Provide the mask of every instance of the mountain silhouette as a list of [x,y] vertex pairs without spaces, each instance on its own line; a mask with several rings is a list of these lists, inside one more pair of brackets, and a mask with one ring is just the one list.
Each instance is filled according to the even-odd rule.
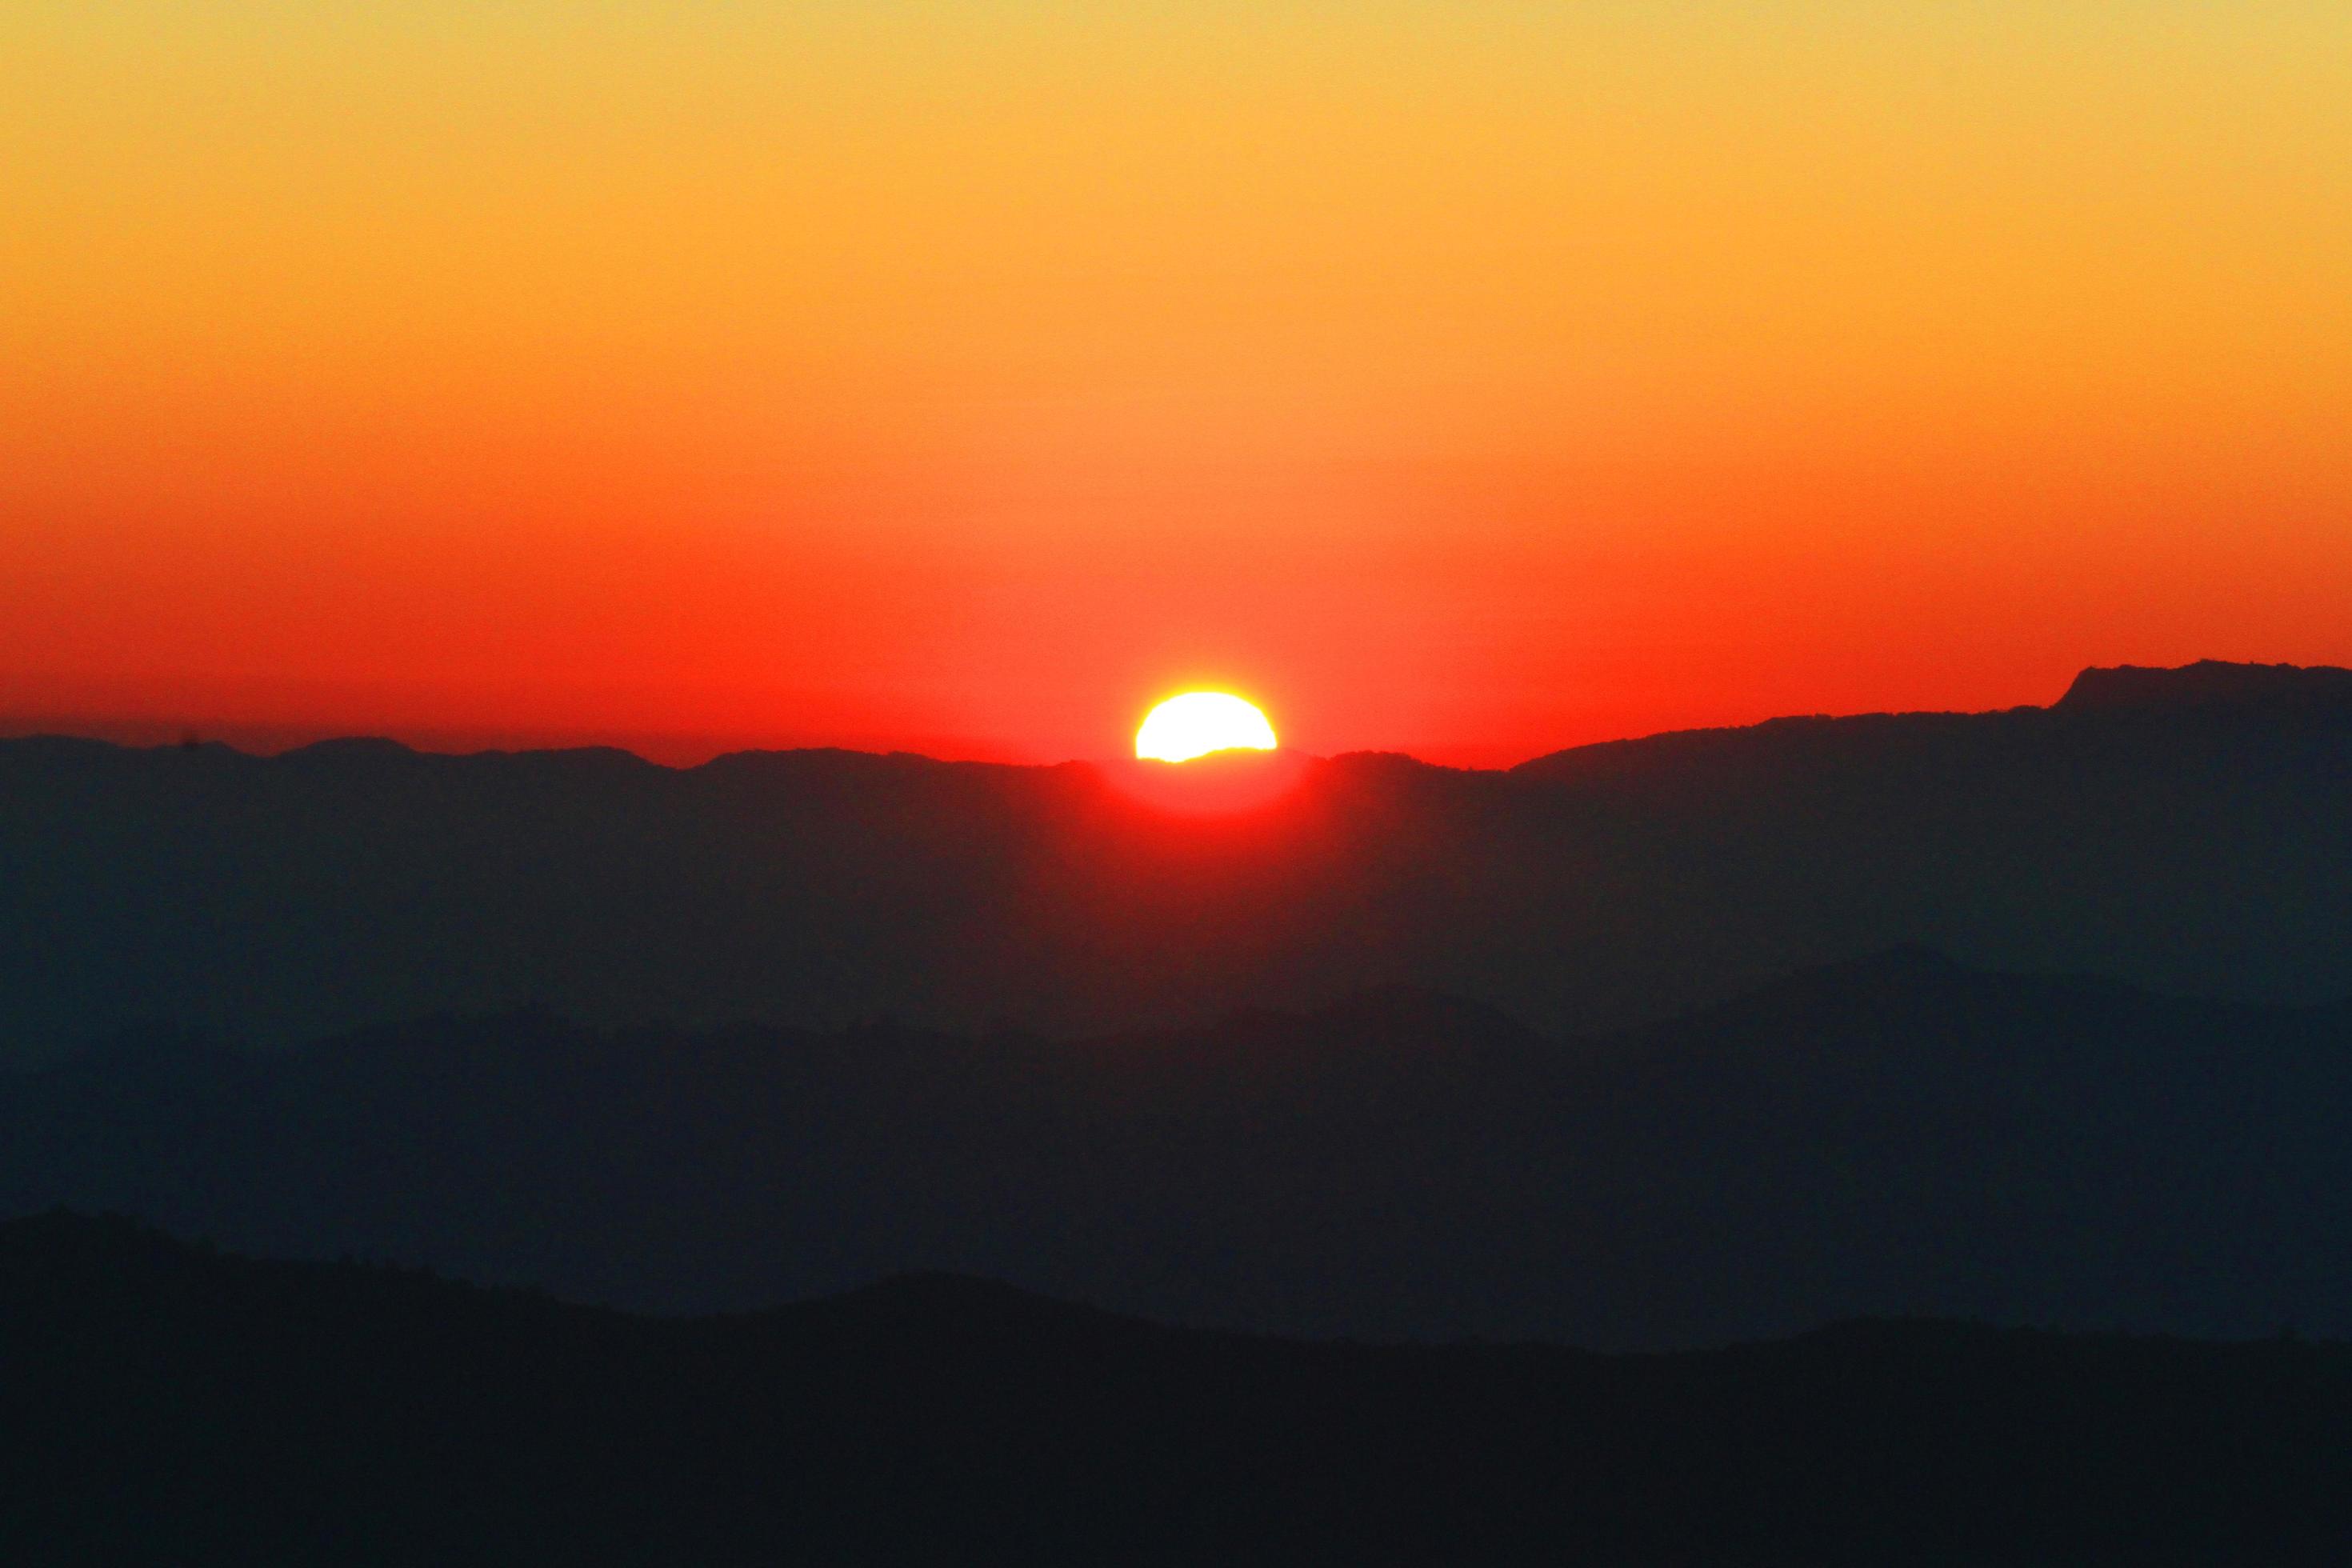
[[841,1563],[1079,1564],[1685,1563],[1814,1565],[1969,1563],[2329,1563],[2352,1531],[2352,1350],[2290,1340],[2229,1345],[1911,1322],[1857,1322],[1786,1342],[1676,1357],[1608,1357],[1528,1345],[1380,1348],[1180,1331],[951,1277],[897,1279],[852,1295],[725,1319],[637,1319],[362,1264],[263,1264],[175,1243],[131,1223],[58,1214],[0,1225],[0,1416],[16,1440],[0,1496],[12,1560],[63,1563]]
[[1321,1335],[1541,1337],[1605,1348],[1717,1345],[1862,1315],[1966,1316],[2009,1323],[2242,1337],[2286,1323],[2352,1337],[2352,1010],[2168,999],[2102,980],[1988,974],[1910,947],[1798,974],[1675,1021],[1568,1039],[1528,1029],[1482,1005],[1395,986],[1307,1014],[1252,1009],[1211,1026],[1056,1041],[1017,1031],[945,1033],[877,1023],[841,1030],[585,1028],[541,1012],[424,1021],[265,1054],[159,1030],[0,1084],[0,1215],[69,1206],[125,1211],[264,1255],[382,1257],[614,1305],[660,1310],[739,1310],[925,1269],[983,1275],[1175,1321]]
[[2352,991],[2352,707],[2343,670],[2202,664],[2181,670],[2090,670],[2051,709],[1780,721],[1576,749],[1496,773],[1439,769],[1391,755],[1298,759],[1288,793],[1248,811],[1188,816],[1122,785],[1124,764],[1019,768],[834,752],[738,754],[679,771],[607,751],[424,756],[386,742],[334,742],[265,760],[214,745],[138,750],[54,738],[0,742],[0,1060],[36,1061],[145,1021],[278,1046],[432,1014],[541,1006],[592,1025],[754,1023],[826,1028],[882,1016],[934,1028],[1022,1027],[1064,1036],[1207,1022],[1239,1007],[1308,1008],[1391,982],[1482,1000],[1549,1032],[1585,1033],[1662,1019],[1795,970],[1914,941],[1990,968],[2091,973],[2191,995],[2315,1003]]
[[2127,710],[2147,712],[2177,712],[2185,709],[2315,711],[2341,716],[2352,712],[2352,670],[2279,665],[2242,664],[2208,660],[2171,669],[2128,666],[2084,670],[2056,706],[2065,712]]

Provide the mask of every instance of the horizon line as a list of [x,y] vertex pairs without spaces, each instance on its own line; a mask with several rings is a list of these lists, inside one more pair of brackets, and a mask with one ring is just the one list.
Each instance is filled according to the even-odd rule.
[[[856,743],[856,738],[803,744],[729,746],[716,737],[680,732],[550,733],[545,743],[531,743],[525,731],[513,744],[475,744],[467,738],[474,726],[394,725],[380,731],[338,730],[323,723],[263,721],[196,721],[138,715],[26,713],[0,716],[0,742],[74,741],[139,752],[213,746],[260,761],[339,745],[379,744],[420,756],[466,757],[615,753],[663,771],[688,773],[733,758],[824,753],[887,759],[911,758],[940,765],[1046,771],[1076,765],[1100,767],[1135,763],[1127,756],[1073,756],[1052,761],[1024,760],[1001,754],[1003,748],[970,737],[919,737],[916,744],[874,745]],[[2049,711],[2063,704],[2087,676],[2098,673],[2177,675],[2206,668],[2352,675],[2342,667],[2203,658],[2179,666],[2095,665],[2084,667],[2054,701],[1981,709],[1888,709],[1780,713],[1744,721],[1682,726],[1576,742],[1535,752],[1513,763],[1485,766],[1435,762],[1408,749],[1374,747],[1318,752],[1280,746],[1275,754],[1326,762],[1349,758],[1392,757],[1444,772],[1507,773],[1545,759],[1581,751],[1686,735],[1731,732],[1784,722],[1907,717],[1985,717],[2024,711]],[[971,755],[920,749],[927,742],[1001,753]],[[643,749],[649,745],[694,760],[669,760]]]

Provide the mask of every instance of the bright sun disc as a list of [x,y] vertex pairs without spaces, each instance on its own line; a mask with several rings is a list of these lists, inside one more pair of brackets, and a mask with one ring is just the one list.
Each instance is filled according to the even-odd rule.
[[1234,749],[1270,751],[1278,745],[1270,723],[1257,708],[1240,698],[1221,692],[1192,691],[1171,698],[1152,709],[1135,737],[1136,754],[1139,758],[1179,763],[1213,752]]

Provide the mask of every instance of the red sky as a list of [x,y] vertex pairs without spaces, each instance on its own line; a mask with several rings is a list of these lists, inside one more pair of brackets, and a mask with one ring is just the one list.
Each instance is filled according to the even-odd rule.
[[1116,753],[1157,696],[1209,683],[1259,700],[1290,744],[1499,763],[1581,741],[1783,713],[2047,702],[2086,663],[2352,659],[2352,16],[2337,4],[1814,7],[1769,26],[1749,7],[1177,5],[1079,11],[875,1],[830,8],[77,5],[33,0],[0,20],[0,726],[284,742],[364,731],[449,746],[612,740],[676,762],[737,746],[831,743],[1030,760]]

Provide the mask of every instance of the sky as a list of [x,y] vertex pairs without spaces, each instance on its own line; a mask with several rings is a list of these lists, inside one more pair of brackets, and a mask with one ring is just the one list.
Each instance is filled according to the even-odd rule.
[[1118,753],[1153,700],[1205,684],[1260,700],[1289,745],[1494,765],[1590,740],[1791,713],[2049,702],[2083,665],[2220,658],[2352,663],[2352,16],[2343,0],[1548,4],[553,0],[11,0],[0,37],[0,727],[278,742],[363,731],[448,747],[611,741],[675,762],[744,745],[837,744],[1034,762]]

